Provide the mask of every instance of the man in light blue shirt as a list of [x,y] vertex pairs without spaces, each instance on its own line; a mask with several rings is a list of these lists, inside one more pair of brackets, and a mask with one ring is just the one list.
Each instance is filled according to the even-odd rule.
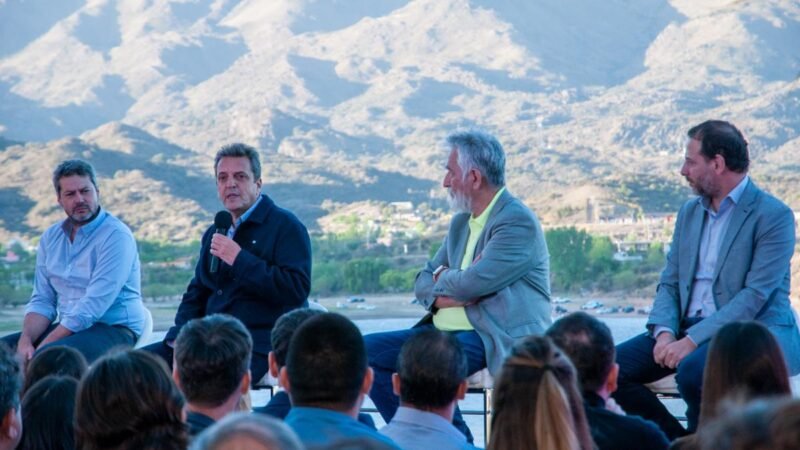
[[403,344],[397,362],[397,373],[393,374],[392,381],[395,394],[400,397],[400,405],[390,423],[379,431],[387,436],[405,450],[475,450],[474,446],[468,444],[466,437],[452,423],[455,406],[459,400],[464,398],[467,390],[468,365],[466,356],[457,338],[452,334],[433,329],[429,329],[414,335]]
[[90,363],[114,346],[121,345],[132,346],[144,330],[145,314],[140,291],[140,264],[135,240],[129,228],[100,207],[95,172],[89,163],[79,160],[68,160],[60,164],[54,171],[53,180],[58,202],[67,215],[67,219],[50,227],[42,236],[38,249],[33,293],[26,309],[22,331],[2,338],[27,362],[38,351],[51,345],[61,345],[73,347],[80,351]]

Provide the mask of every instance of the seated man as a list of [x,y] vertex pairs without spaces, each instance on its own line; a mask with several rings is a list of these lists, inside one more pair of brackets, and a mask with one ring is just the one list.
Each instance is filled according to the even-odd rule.
[[[369,395],[388,423],[398,407],[398,398],[393,392],[391,377],[396,370],[397,356],[402,345],[413,334],[430,327],[455,334],[467,356],[469,374],[488,366],[491,374],[496,374],[515,341],[525,336],[543,333],[551,322],[549,271],[549,255],[543,232],[537,218],[527,206],[505,189],[505,156],[502,146],[494,137],[480,132],[465,132],[451,135],[446,140],[449,153],[443,185],[448,191],[451,205],[457,212],[440,248],[417,276],[415,283],[415,297],[430,313],[413,329],[369,335],[365,337],[370,363],[375,372],[375,383]],[[456,409],[454,422],[471,439],[469,431]]]
[[693,432],[698,424],[703,376],[709,341],[722,326],[733,321],[755,320],[767,326],[781,345],[791,375],[800,372],[800,336],[789,300],[790,262],[795,249],[795,218],[792,210],[779,200],[758,188],[747,174],[750,162],[747,142],[736,126],[724,121],[710,120],[691,128],[681,171],[698,197],[687,201],[678,214],[666,264],[661,276],[645,333],[620,344],[617,349],[617,361],[620,367],[619,388],[614,397],[625,410],[654,421],[673,440],[687,432],[645,385],[675,372],[679,392],[687,404],[688,431]]
[[[305,304],[310,289],[311,251],[309,235],[304,225],[290,212],[276,205],[270,197],[262,193],[261,163],[258,152],[252,147],[242,144],[233,144],[220,148],[213,163],[219,199],[232,220],[231,226],[214,223],[203,235],[194,277],[189,284],[176,313],[175,325],[168,330],[163,341],[147,346],[146,350],[157,353],[171,365],[174,341],[181,327],[190,320],[215,313],[229,314],[240,320],[250,332],[253,342],[251,362],[252,381],[257,382],[266,374],[268,365],[267,356],[271,348],[270,333],[275,322],[282,314]],[[226,211],[221,211],[217,216],[223,217]]]
[[204,318],[191,320],[182,328],[175,342],[173,378],[185,396],[187,403],[187,421],[190,435],[194,436],[226,415],[236,410],[241,398],[249,392],[250,382],[250,358],[252,350],[252,340],[249,333],[241,322],[233,317],[221,314],[214,314]]
[[20,396],[23,380],[21,368],[13,351],[0,341],[0,450],[14,450],[22,437],[22,421],[20,407]]
[[618,370],[618,366],[615,362],[615,348],[610,330],[603,322],[583,312],[576,312],[559,319],[545,333],[571,360],[577,372],[584,402],[584,408],[593,439],[600,450],[635,450],[645,448],[656,450],[669,448],[669,442],[663,432],[653,423],[636,416],[626,416],[609,398],[616,389]]
[[453,335],[435,330],[427,330],[410,337],[401,349],[397,364],[398,372],[392,375],[394,391],[400,398],[400,406],[389,424],[379,431],[389,437],[402,448],[406,450],[422,450],[433,449],[442,450],[455,449],[468,450],[476,448],[467,443],[466,437],[451,424],[455,407],[458,401],[464,398],[467,390],[467,366],[466,357],[457,340]]
[[285,366],[280,370],[280,382],[288,390],[293,406],[285,421],[298,435],[303,443],[310,448],[330,445],[344,438],[361,438],[398,448],[391,440],[356,420],[361,405],[372,384],[373,374],[367,363],[366,349],[360,332],[350,320],[338,314],[325,313],[306,320],[296,331],[291,340]]
[[15,349],[26,364],[34,353],[54,343],[78,349],[90,364],[112,347],[120,345],[133,346],[137,337],[143,333],[146,315],[140,293],[140,265],[136,242],[129,228],[123,223],[100,207],[95,172],[91,165],[82,160],[68,160],[60,164],[53,173],[53,183],[59,204],[67,215],[67,219],[48,228],[42,236],[38,247],[33,292],[25,312],[22,331],[2,338],[6,344]]

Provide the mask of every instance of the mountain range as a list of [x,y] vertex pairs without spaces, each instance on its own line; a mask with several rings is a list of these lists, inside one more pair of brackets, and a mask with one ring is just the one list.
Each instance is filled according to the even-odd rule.
[[301,217],[313,231],[321,229],[318,220],[342,206],[364,201],[409,201],[443,207],[444,190],[439,187],[447,151],[440,143],[449,131],[475,127],[496,134],[507,150],[509,188],[534,208],[547,225],[583,221],[588,198],[598,198],[645,213],[674,212],[690,193],[678,173],[688,127],[712,117],[730,120],[746,132],[752,153],[754,180],[800,210],[800,2],[793,0],[529,0],[149,0],[0,0],[0,238],[32,237],[63,216],[56,203],[49,174],[61,159],[81,157],[98,168],[102,204],[129,224],[139,238],[179,241],[196,239],[220,207],[213,181],[213,155],[222,144],[240,141],[259,147],[263,158],[265,191]]

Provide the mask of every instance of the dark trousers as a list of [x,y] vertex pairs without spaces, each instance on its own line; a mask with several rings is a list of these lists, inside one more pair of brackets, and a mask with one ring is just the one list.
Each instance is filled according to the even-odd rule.
[[[251,364],[250,368],[251,372],[251,384],[254,385],[265,375],[268,369],[268,357],[260,354],[252,353],[251,356]],[[158,355],[166,361],[171,371],[173,367],[173,348],[167,345],[162,340],[144,347],[142,349]]]
[[679,422],[644,384],[652,382],[676,372],[676,380],[680,394],[687,405],[688,432],[695,432],[699,418],[703,373],[708,351],[708,342],[701,345],[681,361],[675,370],[662,367],[654,362],[653,351],[656,340],[647,334],[642,334],[620,344],[616,347],[619,370],[618,389],[613,395],[617,402],[627,413],[637,415],[653,421],[661,428],[670,440],[687,434],[687,430],[683,428]]
[[[399,405],[399,398],[394,394],[391,379],[392,374],[396,371],[396,363],[402,345],[413,335],[421,331],[435,328],[430,323],[403,330],[370,334],[365,337],[370,367],[372,367],[375,375],[370,397],[387,424],[394,415]],[[472,374],[486,367],[485,348],[479,336],[476,331],[459,331],[453,332],[460,343],[467,357],[468,365],[468,372]],[[473,442],[473,437],[458,408],[456,407],[453,420],[454,426],[464,433],[470,443]]]
[[[47,348],[54,346],[65,346],[74,348],[84,355],[89,365],[112,348],[119,346],[132,347],[135,343],[135,335],[131,330],[123,326],[113,326],[98,322],[87,329],[73,334],[41,347],[37,347],[59,323],[52,323],[46,330],[34,343],[36,354]],[[2,341],[15,351],[21,332],[3,336]]]

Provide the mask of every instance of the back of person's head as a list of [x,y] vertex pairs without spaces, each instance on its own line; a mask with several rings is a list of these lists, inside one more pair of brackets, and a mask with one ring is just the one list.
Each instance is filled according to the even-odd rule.
[[457,398],[459,389],[468,375],[467,357],[454,335],[436,330],[427,330],[414,335],[402,346],[397,363],[397,372],[400,382],[400,400],[421,409],[440,408],[450,405]]
[[76,446],[83,450],[106,449],[158,449],[162,450],[185,449],[188,441],[187,428],[183,421],[185,400],[170,376],[165,362],[154,355],[141,350],[128,350],[109,354],[94,363],[79,385],[75,414]]
[[249,384],[249,369],[253,344],[250,333],[238,319],[228,315],[215,314],[192,320],[183,326],[175,341],[174,354],[175,363],[174,367],[179,385],[189,403],[209,407],[216,407],[221,405],[243,386],[247,388]]
[[722,156],[728,169],[734,172],[741,173],[747,172],[750,162],[747,141],[741,131],[729,122],[718,120],[708,120],[691,128],[687,133],[688,137],[701,143],[700,153],[708,159],[712,159],[718,154]]
[[22,423],[20,415],[20,396],[23,380],[21,367],[15,353],[0,341],[0,449],[14,449],[22,436]]
[[699,428],[696,435],[699,449],[704,450],[795,450],[800,448],[800,400],[786,397],[767,400],[756,400],[746,405],[732,405],[720,416]]
[[705,366],[700,421],[703,423],[719,414],[722,399],[728,397],[743,402],[754,398],[787,394],[791,392],[788,372],[783,354],[774,336],[763,324],[751,322],[732,322],[721,327],[711,341]]
[[519,342],[512,348],[510,356],[506,359],[495,383],[491,438],[487,450],[537,449],[542,450],[588,450],[594,448],[585,416],[574,369],[569,360],[547,336],[530,336]]
[[271,332],[271,340],[273,356],[279,368],[285,365],[291,339],[294,333],[303,322],[312,317],[322,314],[322,311],[305,308],[299,308],[286,313],[280,316],[276,322]]
[[56,375],[70,376],[79,381],[88,369],[87,361],[83,355],[77,350],[73,348],[64,346],[53,346],[36,353],[32,360],[27,365],[25,377],[25,392],[38,381],[47,376]]
[[565,316],[558,320],[547,330],[546,335],[552,339],[555,344],[565,352],[571,361],[577,372],[581,388],[585,392],[596,392],[604,386],[615,363],[615,348],[611,332],[606,324],[594,317],[583,312],[576,312]]
[[275,418],[261,414],[254,414],[239,412],[228,415],[204,431],[193,440],[190,450],[300,450],[304,448],[296,434],[283,422]]
[[293,335],[290,344],[285,367],[282,371],[282,382],[284,371],[288,379],[288,391],[294,406],[310,406],[338,410],[348,410],[355,406],[360,396],[368,369],[366,349],[362,336],[358,329],[349,319],[334,313],[322,313],[303,322]]
[[32,385],[25,393],[22,403],[23,437],[17,449],[31,449],[68,450],[75,449],[73,421],[78,380],[71,376],[52,375],[43,378]]

